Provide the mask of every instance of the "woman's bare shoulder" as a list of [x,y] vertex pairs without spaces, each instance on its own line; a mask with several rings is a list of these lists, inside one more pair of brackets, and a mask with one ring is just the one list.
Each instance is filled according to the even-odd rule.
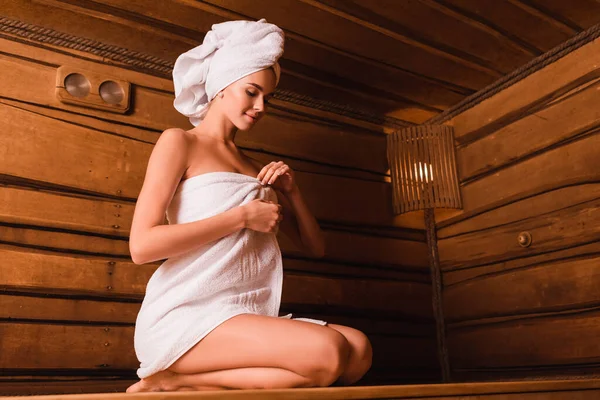
[[245,161],[245,164],[249,166],[255,173],[256,175],[261,171],[264,166],[264,163],[259,160],[255,158],[251,157],[244,152],[240,151]]

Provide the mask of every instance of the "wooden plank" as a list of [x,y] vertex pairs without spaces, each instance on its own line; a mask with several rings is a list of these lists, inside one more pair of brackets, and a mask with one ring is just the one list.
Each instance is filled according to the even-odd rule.
[[[600,213],[597,209],[600,205],[600,199],[596,199],[548,214],[543,218],[538,218],[509,224],[481,232],[473,232],[442,240],[438,244],[442,268],[448,270],[458,267],[464,268],[539,254],[600,240]],[[524,231],[529,232],[533,238],[531,246],[525,248],[518,245],[517,236]]]
[[[211,28],[212,24],[240,18],[238,14],[206,4],[187,2],[176,2],[165,6],[157,4],[152,7],[136,2],[117,2],[109,1],[95,2],[81,1],[77,4],[45,0],[43,5],[37,3],[25,6],[15,0],[4,12],[7,17],[43,26],[80,37],[93,39],[109,45],[114,45],[158,57],[164,60],[174,62],[178,55],[200,43],[203,36]],[[333,73],[358,82],[385,90],[391,90],[406,98],[426,105],[443,104],[448,107],[463,97],[448,88],[401,70],[359,56],[338,51],[301,35],[288,32],[284,62],[289,60]],[[280,88],[285,89],[289,76],[285,71]],[[160,37],[158,41],[146,39],[156,35]],[[168,46],[159,45],[166,40],[170,42]],[[341,71],[336,65],[346,65]],[[39,18],[49,14],[53,16]]]
[[506,271],[558,261],[574,257],[579,257],[583,258],[592,256],[600,253],[600,240],[590,243],[559,250],[526,257],[503,261],[498,263],[472,268],[462,268],[458,267],[450,271],[444,271],[444,287],[449,287],[480,276],[488,274],[500,273]]
[[385,279],[401,281],[427,283],[431,282],[428,268],[416,268],[389,268],[384,266],[374,265],[354,265],[351,263],[336,263],[319,260],[300,259],[284,256],[283,261],[284,269],[290,272],[296,272],[320,275],[321,274],[332,277],[367,278]]
[[[592,258],[564,260],[532,266],[520,269],[487,274],[456,285],[444,288],[444,315],[448,323],[479,318],[558,311],[589,307],[600,306],[600,257],[590,257]],[[510,288],[510,295],[507,294],[506,288]],[[479,299],[475,303],[472,299]]]
[[[341,29],[346,26],[362,33],[363,30],[339,17],[318,12],[308,5],[295,3],[281,4],[282,9],[288,10],[291,15],[296,15],[301,20],[308,18],[310,30],[308,34],[297,26],[277,9],[264,9],[259,5],[254,5],[252,9],[248,9],[245,4],[219,2],[214,3],[217,7],[204,4],[184,2],[161,12],[157,12],[134,2],[124,2],[120,0],[103,0],[102,3],[124,10],[161,20],[176,21],[181,26],[194,30],[198,30],[198,24],[195,20],[195,15],[214,14],[222,18],[218,22],[230,19],[236,19],[254,17],[253,13],[257,13],[265,17],[269,21],[277,21],[278,25],[286,31],[287,43],[284,58],[309,65],[315,68],[327,70],[334,66],[345,65],[349,71],[344,71],[339,69],[330,71],[336,74],[359,80],[372,86],[373,79],[384,84],[385,80],[378,76],[379,72],[388,70],[380,63],[366,61],[374,57],[364,57],[364,47],[358,52],[354,52],[355,48],[348,49],[340,48],[339,43],[324,34],[322,29],[314,29],[323,26],[332,26],[332,24],[342,24]],[[429,90],[433,85],[424,78],[418,75],[413,77],[419,84],[409,83],[408,75],[401,70],[396,68],[394,74],[402,79],[406,79],[410,89],[416,86],[423,85]],[[398,45],[393,39],[369,30],[365,30],[366,38],[370,35],[383,36],[383,40],[391,41],[396,49]],[[432,91],[433,97],[438,97],[441,91],[448,93],[444,88],[440,87]],[[333,62],[332,57],[340,58],[340,54],[347,61],[339,63]],[[363,71],[359,74],[354,73],[359,65]],[[422,97],[423,104],[432,104]],[[309,21],[313,19],[316,15],[321,20]],[[404,92],[413,93],[407,87]],[[428,54],[419,50],[419,54]],[[379,53],[387,58],[387,54]],[[368,83],[366,77],[371,77]]]
[[[2,144],[0,156],[4,161],[0,167],[0,173],[79,189],[94,193],[100,193],[132,199],[137,197],[145,174],[145,166],[151,152],[151,146],[131,140],[86,129],[36,115],[29,112],[2,105],[0,109],[0,117],[5,123],[5,133],[0,137]],[[65,143],[70,147],[65,152]]]
[[565,144],[501,170],[483,179],[472,182],[461,187],[463,206],[463,214],[443,222],[448,225],[469,216],[481,213],[528,197],[571,185],[600,181],[600,160],[597,156],[597,150],[600,146],[600,131],[579,140]]
[[[90,70],[103,74],[114,74],[115,67],[119,67],[118,72],[119,77],[128,81],[134,85],[142,86],[169,93],[173,96],[173,84],[171,79],[158,77],[145,73],[136,72],[128,69],[129,65],[112,60],[110,64],[105,64],[103,58],[89,53],[84,54],[85,58],[75,51],[62,47],[56,49],[52,46],[35,42],[30,43],[20,38],[19,42],[12,40],[0,38],[0,45],[7,55],[25,60],[54,66],[67,65],[83,69]],[[373,123],[355,119],[328,111],[275,99],[271,99],[269,114],[292,114],[296,116],[303,115],[309,120],[320,120],[361,129],[375,133],[385,132],[392,128]],[[125,134],[135,128],[127,125],[117,125],[110,131]],[[450,92],[455,96],[445,101],[450,105],[459,101],[463,96]],[[172,107],[162,110],[160,114],[153,115],[153,119],[160,119],[165,111],[175,112]],[[89,118],[86,124],[102,124],[102,120]],[[402,82],[403,88],[409,84],[414,85],[414,78],[412,81]],[[80,114],[71,114],[71,118],[82,118]],[[28,103],[24,103],[19,106],[24,108],[32,105]],[[414,87],[412,91],[423,90],[423,88]],[[5,98],[1,102],[11,102]],[[433,93],[424,93],[432,97]],[[30,58],[35,52],[35,59]],[[49,110],[58,112],[60,110]],[[197,18],[194,23],[198,23]]]
[[[24,290],[42,293],[72,294],[141,300],[144,296],[147,282],[158,266],[154,264],[144,265],[136,265],[129,262],[91,258],[15,251],[2,249],[0,253],[5,261],[1,267],[0,287],[6,290]],[[284,276],[282,302],[285,307],[301,306],[328,306],[346,310],[351,309],[359,313],[368,311],[409,315],[416,317],[428,318],[431,314],[430,291],[430,283],[418,282],[317,276],[285,271]],[[135,312],[135,306],[131,305],[130,315]]]
[[481,231],[504,225],[521,221],[534,217],[543,218],[544,215],[564,208],[600,197],[600,184],[596,183],[562,187],[535,196],[519,200],[459,221],[453,224],[444,224],[437,232],[438,240],[442,241],[448,238],[472,232]]
[[280,59],[281,72],[284,77],[277,88],[283,93],[289,91],[307,96],[309,102],[313,103],[316,108],[329,103],[332,109],[338,108],[341,114],[370,114],[380,118],[384,116],[399,119],[398,123],[409,125],[421,123],[431,118],[442,110],[417,103],[395,94],[386,89],[373,88],[365,83],[359,83],[354,80],[307,66],[303,63],[294,62],[284,59]]
[[421,270],[428,268],[427,253],[427,245],[422,242],[371,236],[373,237],[363,236],[345,232],[324,231],[326,247],[326,254],[325,259],[354,262],[381,266],[386,265],[390,266],[397,265],[401,265]]
[[305,305],[326,305],[330,307],[343,307],[351,309],[356,313],[369,311],[373,313],[382,314],[396,313],[415,318],[431,318],[432,313],[430,300],[431,296],[431,286],[423,283],[403,282],[389,282],[383,281],[312,277],[286,273],[284,278],[282,304],[289,306],[297,304]]
[[75,395],[85,393],[124,393],[129,386],[139,381],[139,379],[124,379],[119,377],[69,376],[44,376],[24,377],[18,376],[12,377],[11,376],[0,378],[0,395],[5,396],[37,396],[55,394],[64,394]]
[[80,197],[75,197],[71,194],[65,193],[60,194],[36,190],[27,190],[0,186],[0,222],[33,226],[56,228],[125,237],[129,236],[134,205],[130,202]]
[[534,6],[530,2],[529,4],[524,1],[516,0],[508,0],[512,3],[518,7],[539,18],[545,20],[551,24],[552,24],[555,29],[563,32],[572,36],[574,36],[578,33],[581,32],[581,28],[571,23],[567,22],[558,16],[552,15],[551,16],[549,12],[545,12]]
[[449,326],[448,337],[449,352],[452,365],[456,368],[477,368],[556,365],[598,364],[600,360],[600,349],[597,344],[597,338],[600,333],[600,310],[586,313],[574,313],[570,315],[549,316],[511,321],[496,324],[482,325],[460,329]]
[[386,137],[382,134],[366,134],[361,130],[310,121],[301,120],[290,115],[266,115],[260,122],[260,129],[249,131],[239,131],[236,138],[240,145],[319,162],[332,165],[339,165],[384,174],[387,170],[385,155]]
[[[43,288],[37,293],[0,294],[0,320],[17,320],[21,322],[42,323],[63,323],[67,322],[72,323],[76,322],[82,325],[93,324],[119,325],[126,324],[134,326],[140,306],[139,302],[102,301],[60,297],[52,297],[44,293]],[[7,290],[2,281],[3,291]]]
[[525,367],[480,369],[454,369],[451,376],[458,381],[463,382],[509,381],[522,380],[549,380],[594,378],[598,376],[598,366],[594,364],[589,365]]
[[0,360],[0,368],[7,369],[11,368],[30,369],[57,369],[70,368],[93,369],[130,369],[139,367],[139,363],[134,352],[133,340],[134,328],[117,326],[96,326],[24,323],[0,322],[0,331],[2,340],[3,356]]
[[[507,73],[527,62],[532,54],[528,51],[516,46],[505,37],[495,34],[481,25],[470,24],[451,14],[445,13],[427,2],[397,2],[387,1],[371,2],[367,0],[355,1],[351,3],[338,0],[326,0],[321,2],[359,18],[363,21],[373,24],[391,31],[400,32],[416,40],[479,64]],[[424,23],[432,29],[422,30]]]
[[[170,93],[156,90],[147,87],[132,85],[131,90],[131,108],[127,115],[113,113],[63,103],[55,96],[57,68],[28,60],[19,59],[4,55],[0,55],[0,68],[5,72],[3,83],[0,87],[0,96],[11,99],[25,101],[101,118],[117,122],[133,124],[139,126],[159,130],[163,130],[173,126],[184,126],[188,125],[188,119],[174,110],[172,106],[173,97]],[[120,69],[115,67],[107,76],[118,76]]]
[[[238,145],[332,165],[338,165],[383,174],[387,171],[385,159],[385,134],[381,133],[377,134],[354,127],[299,118],[290,113],[280,111],[266,116],[261,120],[260,128],[249,132],[240,132],[237,138]],[[0,96],[12,100],[48,106],[78,114],[88,115],[118,124],[126,124],[148,129],[161,130],[176,126],[186,129],[192,128],[187,119],[172,107],[173,93],[153,90],[145,87],[133,85],[132,92],[135,100],[128,115],[122,115],[65,104],[59,101],[54,94],[56,69],[39,63],[4,56],[0,56],[0,67],[11,71],[4,84],[0,86]],[[24,114],[24,111],[14,108],[6,112]],[[348,151],[348,148],[361,148],[366,151]],[[64,125],[73,130],[77,129],[67,122]],[[117,74],[119,70],[115,68],[109,76]],[[347,147],[339,145],[341,141],[347,143]],[[38,116],[31,116],[37,120],[44,119]],[[298,143],[291,148],[288,143]],[[10,124],[7,129],[16,129]],[[379,153],[380,157],[372,156]]]
[[[268,399],[280,399],[284,400],[301,399],[319,400],[340,399],[414,399],[447,400],[466,399],[513,400],[521,399],[528,400],[591,400],[596,398],[600,392],[600,383],[598,379],[528,381],[518,382],[492,382],[468,383],[411,385],[366,386],[317,388],[258,390],[236,390],[227,392],[227,398],[251,400]],[[68,399],[79,400],[98,400],[108,398],[104,392],[98,394],[76,395],[72,396],[58,395],[44,397],[45,400],[64,400]],[[194,398],[205,399],[223,399],[223,391],[204,391],[191,394]],[[160,394],[161,398],[177,400],[190,398],[190,393],[173,392]],[[134,396],[144,400],[157,398],[156,393],[138,393]],[[122,395],[109,395],[113,399],[128,398],[132,395],[123,393]],[[17,400],[20,398],[13,397],[5,400]]]
[[[103,132],[110,132],[116,135],[149,143],[154,145],[160,136],[160,132],[143,129],[71,113],[65,111],[47,108],[41,106],[4,99],[0,99],[0,103],[11,106],[43,116],[76,124],[83,127]],[[254,149],[245,144],[237,147],[250,157],[259,160],[265,164],[270,162],[277,157],[292,167],[295,171],[310,172],[319,174],[343,176],[351,178],[380,182],[391,182],[388,174],[366,171],[350,167],[330,165],[288,157],[284,155]],[[284,111],[277,110],[275,114],[280,115],[284,118],[299,117]],[[311,117],[306,117],[305,120],[310,121]],[[276,101],[272,99],[271,103]]]
[[[388,268],[420,273],[427,268],[426,243],[410,241],[400,239],[372,237],[344,232],[329,231],[323,230],[327,249],[325,257],[316,260],[327,262],[344,263],[346,262],[367,267]],[[52,250],[73,252],[112,258],[119,257],[130,260],[129,246],[127,240],[116,238],[111,239],[100,236],[14,227],[7,226],[0,230],[0,241],[7,244]],[[299,257],[312,258],[306,254],[300,252],[292,242],[281,233],[278,237],[283,257]]]
[[462,137],[468,135],[472,137],[480,135],[480,132],[490,131],[489,127],[503,120],[509,119],[516,120],[521,115],[523,111],[550,99],[563,91],[568,91],[571,84],[579,78],[588,74],[592,74],[597,71],[600,60],[600,38],[589,43],[570,53],[568,57],[564,57],[550,64],[544,68],[528,76],[519,82],[499,92],[492,97],[456,116],[451,121],[455,131],[455,138],[459,143],[463,141]]
[[39,293],[52,293],[140,300],[144,295],[147,283],[151,276],[157,268],[157,264],[136,265],[129,261],[107,258],[91,257],[82,255],[53,253],[46,251],[34,251],[27,249],[16,249],[4,246],[0,249],[0,253],[4,262],[1,267],[0,286],[5,290],[28,290]]
[[[62,110],[48,108],[38,105],[0,98],[0,104],[11,106],[15,108],[53,119],[58,120],[105,133],[109,132],[113,134],[151,144],[155,144],[160,136],[160,132],[117,123],[107,120],[103,120]],[[353,178],[381,182],[390,182],[389,175],[374,171],[365,171],[349,166],[345,167],[320,163],[302,159],[290,158],[283,154],[274,153],[271,148],[269,152],[250,147],[248,142],[241,142],[237,147],[250,157],[257,159],[266,164],[278,157],[289,165],[296,171],[310,172],[320,174],[343,176]],[[296,114],[277,109],[279,110],[269,110],[269,114],[276,115],[284,119],[301,120],[313,123],[316,117],[306,116],[300,116]],[[344,125],[353,128],[351,124],[339,122],[337,130],[343,130]],[[380,160],[374,160],[373,164],[380,164]],[[278,101],[272,99],[271,104]],[[292,103],[285,103],[288,107]],[[263,148],[264,143],[258,145]],[[351,157],[351,153],[346,155]]]
[[[2,154],[8,162],[3,166],[2,173],[78,188],[98,193],[107,193],[128,198],[136,198],[142,183],[146,165],[152,149],[152,145],[76,125],[69,122],[52,119],[21,109],[6,105],[0,105],[0,116],[7,121],[6,133],[1,139],[7,146]],[[266,151],[306,160],[305,155],[313,154],[307,159],[333,165],[332,160],[340,160],[340,165],[380,173],[386,168],[383,159],[372,156],[377,153],[385,154],[385,137],[356,135],[340,130],[335,131],[309,122],[302,123],[275,117],[267,117],[264,121],[266,130],[254,137],[248,134],[240,135],[240,146]],[[391,196],[387,183],[365,181],[371,197],[375,194],[382,196]],[[53,165],[71,173],[51,179],[40,165]],[[56,151],[48,149],[65,142],[70,144],[71,151],[60,153],[60,160]],[[369,154],[350,150],[346,147],[339,145],[342,136],[351,149],[354,145],[369,150]],[[378,207],[368,207],[375,212],[383,213],[388,221],[392,218],[390,208]],[[326,137],[337,140],[337,144],[328,148]],[[28,145],[34,138],[39,145],[32,149]],[[323,185],[329,185],[335,177],[325,178]],[[277,130],[283,130],[289,134],[273,135]],[[298,143],[292,148],[286,140]],[[355,184],[356,180],[345,180],[340,181]],[[275,136],[287,136],[286,139],[274,139]],[[91,172],[84,165],[92,165]],[[118,175],[107,178],[108,173]],[[68,181],[75,178],[78,184]],[[279,158],[271,155],[271,160]],[[314,148],[324,149],[315,152]],[[80,169],[71,168],[80,165]],[[36,159],[35,163],[28,156]]]
[[[0,39],[0,47],[3,51],[4,56],[16,58],[54,67],[66,65],[87,70],[92,70],[100,74],[114,74],[117,69],[119,78],[128,81],[134,85],[147,87],[159,91],[173,92],[173,80],[129,69],[130,65],[122,63],[116,60],[112,60],[108,64],[103,57],[87,52],[79,52],[65,47],[53,46],[49,44],[44,44],[37,42],[28,42],[26,38],[21,37],[17,40],[6,31]],[[34,12],[39,3],[31,3],[27,9]],[[11,0],[12,2],[22,4],[18,1]],[[158,115],[153,118],[159,118],[162,116]],[[2,15],[8,17],[7,13]],[[6,1],[3,5],[7,5]]]
[[445,0],[445,4],[449,5],[462,14],[465,20],[471,20],[474,25],[483,24],[493,30],[499,35],[509,38],[522,47],[540,54],[547,51],[573,36],[557,29],[547,20],[532,14],[508,1],[480,0],[476,3],[466,0]]
[[[18,0],[8,0],[3,5],[3,15],[8,18],[15,19],[28,23],[42,26],[72,35],[126,48],[130,50],[153,55],[166,60],[174,61],[177,56],[198,44],[198,38],[191,37],[191,33],[179,31],[171,33],[169,29],[175,30],[176,24],[167,27],[158,25],[145,24],[122,16],[117,16],[67,3],[48,0],[24,3]],[[199,13],[197,21],[209,29],[212,20],[208,20]]]
[[[481,139],[462,147],[457,150],[458,171],[460,171],[459,181],[463,182],[482,175],[488,175],[501,168],[524,159],[575,137],[600,128],[600,110],[596,105],[600,105],[600,77],[577,88],[576,92],[547,108],[525,117]],[[519,146],[514,145],[518,142]]]
[[[72,292],[64,291],[64,296],[48,294],[54,290],[40,287],[36,292],[16,292],[11,288],[4,287],[5,294],[0,294],[0,319],[7,319],[18,320],[22,322],[76,322],[82,324],[135,325],[136,319],[140,306],[139,299],[135,302],[128,301],[124,302],[116,298],[112,301],[73,296]],[[352,327],[370,335],[404,336],[409,337],[426,338],[435,339],[435,327],[433,321],[413,321],[397,318],[389,319],[379,318],[375,316],[345,315],[334,314],[331,309],[324,309],[322,313],[314,312],[299,312],[292,306],[283,304],[279,314],[284,316],[291,312],[294,317],[304,317],[324,320],[331,324],[336,324]],[[16,290],[22,289],[16,286]]]
[[[25,370],[46,369],[81,369],[90,370],[135,369],[140,366],[135,354],[133,341],[134,327],[110,326],[83,326],[79,325],[0,322],[0,329],[3,347],[3,356],[0,360],[0,368]],[[435,351],[430,339],[403,337],[370,336],[373,349],[373,364],[380,367],[396,365],[401,366],[429,366],[435,363]]]
[[[137,198],[146,172],[146,164],[152,150],[152,145],[111,135],[43,117],[7,106],[0,106],[0,118],[6,118],[8,134],[0,138],[5,145],[1,154],[6,163],[1,166],[0,173],[29,180],[52,184],[58,188],[69,187],[93,194],[109,195],[131,200]],[[331,221],[339,220],[350,223],[377,225],[392,225],[394,220],[391,209],[390,183],[298,172],[297,179],[310,207],[315,210],[317,217],[326,217]],[[309,144],[314,142],[298,133],[298,143],[307,143],[296,147],[307,149]],[[70,151],[59,151],[64,143],[69,143]],[[353,198],[353,201],[343,201],[335,197]],[[337,196],[322,196],[329,191]],[[32,148],[30,144],[34,139],[38,145]],[[121,225],[125,227],[126,213],[123,217]],[[264,147],[258,141],[255,147]],[[123,212],[132,211],[127,206]],[[364,215],[371,219],[365,221]],[[388,207],[380,206],[388,203]],[[285,152],[284,148],[277,149]]]
[[550,13],[560,18],[571,25],[575,25],[584,29],[588,28],[598,23],[599,21],[598,15],[600,15],[600,5],[597,1],[589,0],[578,0],[568,4],[560,0],[529,0],[535,7],[546,13]]
[[10,244],[25,247],[50,250],[65,251],[76,253],[90,254],[111,257],[125,257],[130,260],[129,246],[127,241],[123,239],[111,238],[107,238],[100,236],[86,235],[56,231],[43,230],[6,226],[0,229],[0,242],[4,244]]
[[[501,74],[472,65],[466,66],[458,59],[446,56],[439,51],[432,52],[416,46],[414,42],[408,43],[397,37],[391,37],[374,30],[364,28],[335,14],[322,12],[318,13],[309,5],[302,2],[292,1],[284,1],[275,8],[244,1],[210,0],[211,4],[255,18],[260,16],[273,21],[279,21],[278,25],[282,28],[314,39],[335,48],[354,54],[362,54],[366,57],[439,80],[472,89],[477,89],[490,83]],[[393,48],[397,51],[390,53],[388,48]],[[293,19],[285,16],[294,15]]]

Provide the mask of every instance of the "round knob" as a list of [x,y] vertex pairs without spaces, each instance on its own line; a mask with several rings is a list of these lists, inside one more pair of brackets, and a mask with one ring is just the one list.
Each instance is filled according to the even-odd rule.
[[522,232],[518,235],[518,239],[517,239],[520,246],[525,247],[531,246],[530,245],[532,241],[532,237],[530,233],[528,232]]

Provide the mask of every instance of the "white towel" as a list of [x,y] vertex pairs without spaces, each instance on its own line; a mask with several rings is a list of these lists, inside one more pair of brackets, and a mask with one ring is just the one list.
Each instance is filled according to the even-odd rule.
[[182,114],[189,117],[191,123],[196,127],[204,117],[208,109],[208,104],[219,92],[232,83],[246,76],[269,67],[273,67],[276,77],[276,86],[279,81],[280,73],[280,67],[277,61],[284,52],[284,33],[280,28],[262,19],[258,21],[231,21],[212,25],[212,29],[206,34],[202,44],[180,55],[175,62],[173,70],[173,78],[175,94],[174,107]]
[[[243,313],[278,316],[281,296],[283,274],[281,253],[275,233],[263,233],[246,228],[217,240],[206,244],[197,249],[165,261],[154,273],[147,284],[146,293],[136,320],[134,343],[136,354],[141,364],[136,373],[141,379],[167,368],[217,326],[230,318]],[[277,202],[277,195],[271,187],[262,185],[258,179],[244,174],[228,172],[210,172],[189,178],[180,183],[167,210],[167,218],[170,224],[180,224],[208,218],[257,199]],[[327,323],[319,320],[300,319],[322,325]]]

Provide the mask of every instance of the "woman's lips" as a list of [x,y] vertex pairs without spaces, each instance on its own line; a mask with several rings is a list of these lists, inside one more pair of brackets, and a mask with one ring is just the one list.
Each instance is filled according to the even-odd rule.
[[244,115],[250,120],[250,121],[254,123],[254,121],[255,123],[257,119],[247,114]]

